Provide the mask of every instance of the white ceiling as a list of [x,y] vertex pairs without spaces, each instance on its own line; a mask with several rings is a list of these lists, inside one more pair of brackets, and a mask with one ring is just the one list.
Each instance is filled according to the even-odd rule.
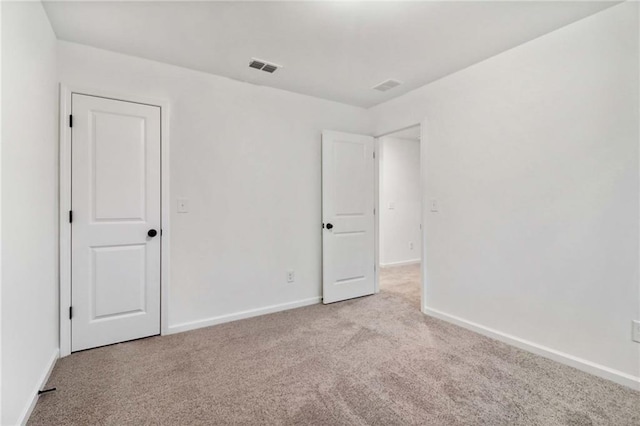
[[[250,82],[364,107],[373,106],[615,4],[611,2],[521,2],[343,2],[166,2],[162,1],[126,2],[65,2],[47,1],[45,7],[58,38]],[[251,56],[285,66],[273,74],[247,68]],[[370,88],[388,78],[401,80],[403,85],[383,93]]]

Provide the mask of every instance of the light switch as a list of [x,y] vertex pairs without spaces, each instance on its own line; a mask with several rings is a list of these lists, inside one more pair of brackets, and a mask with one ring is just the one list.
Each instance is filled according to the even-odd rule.
[[180,213],[187,213],[188,211],[188,200],[186,199],[178,199],[177,202],[177,212]]
[[438,204],[436,199],[431,199],[430,202],[430,211],[433,212],[438,212]]
[[395,202],[389,202],[388,205],[388,209],[391,210],[395,209]]

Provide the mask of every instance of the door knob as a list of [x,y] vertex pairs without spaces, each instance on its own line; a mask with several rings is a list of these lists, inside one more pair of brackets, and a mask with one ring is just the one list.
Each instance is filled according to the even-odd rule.
[[150,237],[155,237],[157,235],[157,231],[154,229],[150,229],[147,234]]
[[331,230],[333,227],[334,226],[330,223],[329,222],[326,226],[327,229]]

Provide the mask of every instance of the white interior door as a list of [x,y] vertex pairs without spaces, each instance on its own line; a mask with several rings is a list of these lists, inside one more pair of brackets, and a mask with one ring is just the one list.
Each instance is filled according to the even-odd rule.
[[72,351],[95,347],[158,334],[160,330],[160,226],[161,222],[160,107],[78,94],[72,94],[72,101],[72,234]]
[[374,142],[373,137],[328,131],[323,131],[322,136],[322,186],[323,232],[323,303],[330,303],[375,293],[374,184]]

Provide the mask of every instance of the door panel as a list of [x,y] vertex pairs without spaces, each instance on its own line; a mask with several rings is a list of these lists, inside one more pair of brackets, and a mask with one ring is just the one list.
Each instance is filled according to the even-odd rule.
[[92,300],[93,304],[90,316],[91,320],[135,313],[144,313],[146,305],[145,295],[146,279],[146,245],[128,245],[122,246],[92,247]]
[[365,207],[367,199],[367,194],[363,192],[364,183],[363,180],[366,174],[367,159],[365,158],[367,149],[367,145],[362,143],[353,143],[348,141],[338,140],[333,140],[333,158],[334,187],[333,191],[334,199],[334,216],[348,216],[353,215],[360,216],[365,214]]
[[145,154],[147,141],[145,137],[145,118],[141,117],[111,114],[97,111],[91,113],[91,126],[93,130],[93,149],[90,156],[95,165],[92,175],[94,188],[95,201],[93,221],[132,220],[145,221]]
[[[160,115],[160,107],[77,94],[72,94],[72,112],[74,119],[72,130],[72,208],[73,212],[72,235],[72,351],[80,350],[158,334],[160,330]],[[149,237],[146,233],[151,229],[158,230],[158,237]]]
[[326,225],[323,229],[323,303],[330,303],[375,293],[374,273],[375,269],[374,222],[374,176],[373,137],[325,131],[322,136],[323,223]]

